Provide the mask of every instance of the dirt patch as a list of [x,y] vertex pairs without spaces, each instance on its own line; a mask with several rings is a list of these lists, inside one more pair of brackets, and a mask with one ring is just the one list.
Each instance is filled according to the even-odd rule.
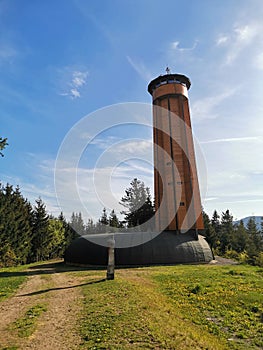
[[[32,270],[28,271],[29,277],[14,296],[0,303],[0,349],[10,346],[17,346],[22,349],[32,349],[44,350],[62,349],[60,350],[78,349],[81,341],[77,331],[78,320],[81,312],[82,296],[80,287],[84,278],[74,276],[67,273],[56,268],[56,264],[51,263],[37,267]],[[42,302],[47,305],[47,311],[42,314],[37,321],[36,329],[32,335],[28,338],[19,338],[18,333],[14,330],[10,329],[10,325],[22,316],[31,307]]]
[[215,256],[215,260],[213,260],[209,263],[211,264],[218,265],[236,265],[239,263],[236,261],[231,259],[225,258],[219,256]]

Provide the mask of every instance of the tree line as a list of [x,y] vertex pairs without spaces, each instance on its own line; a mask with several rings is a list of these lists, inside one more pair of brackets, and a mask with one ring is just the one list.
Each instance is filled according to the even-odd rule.
[[57,218],[47,213],[46,206],[41,198],[36,199],[33,205],[22,195],[18,186],[14,188],[11,184],[0,185],[0,267],[31,263],[56,258],[63,257],[65,250],[75,238],[81,235],[95,233],[113,232],[117,229],[125,230],[136,225],[141,225],[154,215],[154,206],[151,200],[149,188],[141,181],[134,179],[129,187],[120,201],[126,209],[121,213],[125,216],[121,221],[113,209],[108,216],[106,208],[103,209],[101,216],[96,223],[91,218],[85,224],[81,213],[72,213],[71,219],[67,221],[62,212]]
[[215,210],[211,218],[203,211],[204,226],[205,226],[204,234],[207,240],[215,254],[239,260],[241,262],[263,266],[263,216],[260,229],[258,228],[254,217],[250,217],[246,227],[242,220],[236,224],[233,220],[233,217],[229,210],[222,212],[221,217],[216,210]]
[[55,258],[62,256],[66,247],[74,238],[74,232],[61,214],[57,219],[47,213],[45,204],[40,197],[33,206],[29,201],[23,197],[18,186],[15,188],[9,184],[4,185],[6,186],[1,185],[0,190],[0,267],[7,266],[11,266]]
[[[155,229],[149,226],[149,220],[154,214],[154,207],[149,188],[141,181],[135,178],[130,184],[120,202],[124,209],[121,213],[123,218],[119,219],[114,209],[108,213],[105,207],[96,223],[91,218],[85,223],[81,213],[72,213],[70,220],[66,220],[62,212],[57,218],[47,213],[46,206],[41,198],[36,199],[33,205],[21,194],[19,187],[14,188],[11,184],[0,185],[0,267],[29,263],[62,257],[66,249],[74,239],[80,235],[109,232],[113,232],[120,228],[122,232],[132,227],[137,227],[141,230]],[[215,210],[211,218],[203,211],[205,229],[203,233],[215,254],[237,259],[242,262],[263,266],[263,221],[259,230],[252,216],[246,227],[241,220],[237,225],[233,221],[233,215],[227,210],[220,215]]]

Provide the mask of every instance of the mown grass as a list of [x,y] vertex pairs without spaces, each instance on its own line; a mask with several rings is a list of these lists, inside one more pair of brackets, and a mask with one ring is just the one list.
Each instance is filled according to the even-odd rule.
[[[262,294],[263,286],[262,269],[246,266],[195,266],[186,266],[160,267],[115,270],[115,280],[89,284],[83,287],[84,299],[84,309],[80,329],[83,341],[82,348],[87,349],[190,349],[262,349],[263,320],[262,315],[263,298]],[[103,273],[99,273],[97,280],[101,279]],[[92,282],[94,275],[87,279]]]
[[27,310],[24,316],[16,320],[10,327],[11,330],[16,330],[18,333],[19,337],[26,338],[24,337],[29,337],[34,331],[36,327],[36,323],[38,319],[42,313],[47,311],[47,305],[45,304],[38,304],[33,306]]
[[240,266],[179,266],[176,270],[172,269],[168,271],[160,273],[155,273],[154,280],[157,281],[160,291],[166,295],[173,306],[183,314],[185,318],[200,327],[200,331],[207,331],[227,341],[229,349],[263,349],[263,269],[255,267],[238,265]]
[[[0,302],[12,295],[26,279],[27,276],[24,274],[19,274],[19,272],[21,272],[25,269],[24,265],[19,267],[5,268],[1,268],[0,271],[1,275],[0,282]],[[15,274],[18,273],[18,275]]]

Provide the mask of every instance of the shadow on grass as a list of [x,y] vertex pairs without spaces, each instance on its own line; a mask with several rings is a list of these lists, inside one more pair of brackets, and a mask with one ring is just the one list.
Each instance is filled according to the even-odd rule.
[[19,271],[3,271],[2,273],[0,269],[0,278],[9,277],[30,276],[48,274],[60,273],[67,272],[90,271],[100,270],[104,270],[107,268],[104,266],[75,266],[67,265],[63,261],[59,262],[49,263],[38,264],[31,266],[25,266],[25,270]]
[[39,295],[49,292],[54,291],[62,290],[71,289],[84,286],[101,283],[106,281],[106,278],[102,279],[93,281],[90,281],[86,283],[75,285],[71,286],[63,287],[50,288],[34,292],[30,293],[22,294],[17,295],[16,297],[30,296]]

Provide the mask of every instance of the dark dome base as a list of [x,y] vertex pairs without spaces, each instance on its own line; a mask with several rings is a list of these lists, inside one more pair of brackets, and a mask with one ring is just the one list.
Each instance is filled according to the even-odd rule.
[[[114,233],[116,243],[125,237],[125,242],[130,241],[132,246],[136,234],[136,240],[140,237],[143,242],[146,237],[152,236],[155,237],[145,243],[127,248],[115,248],[115,266],[122,266],[169,265],[183,263],[207,263],[213,260],[213,254],[207,242],[203,236],[199,235],[197,236],[194,231],[179,234],[174,231],[164,231],[157,235],[154,233],[145,232],[125,233]],[[93,243],[97,238],[100,243],[113,235],[109,234],[90,235],[82,236],[74,240],[65,252],[64,259],[66,263],[80,265],[87,265],[106,266],[108,262],[108,252],[105,246]],[[90,239],[94,241],[91,243]]]

